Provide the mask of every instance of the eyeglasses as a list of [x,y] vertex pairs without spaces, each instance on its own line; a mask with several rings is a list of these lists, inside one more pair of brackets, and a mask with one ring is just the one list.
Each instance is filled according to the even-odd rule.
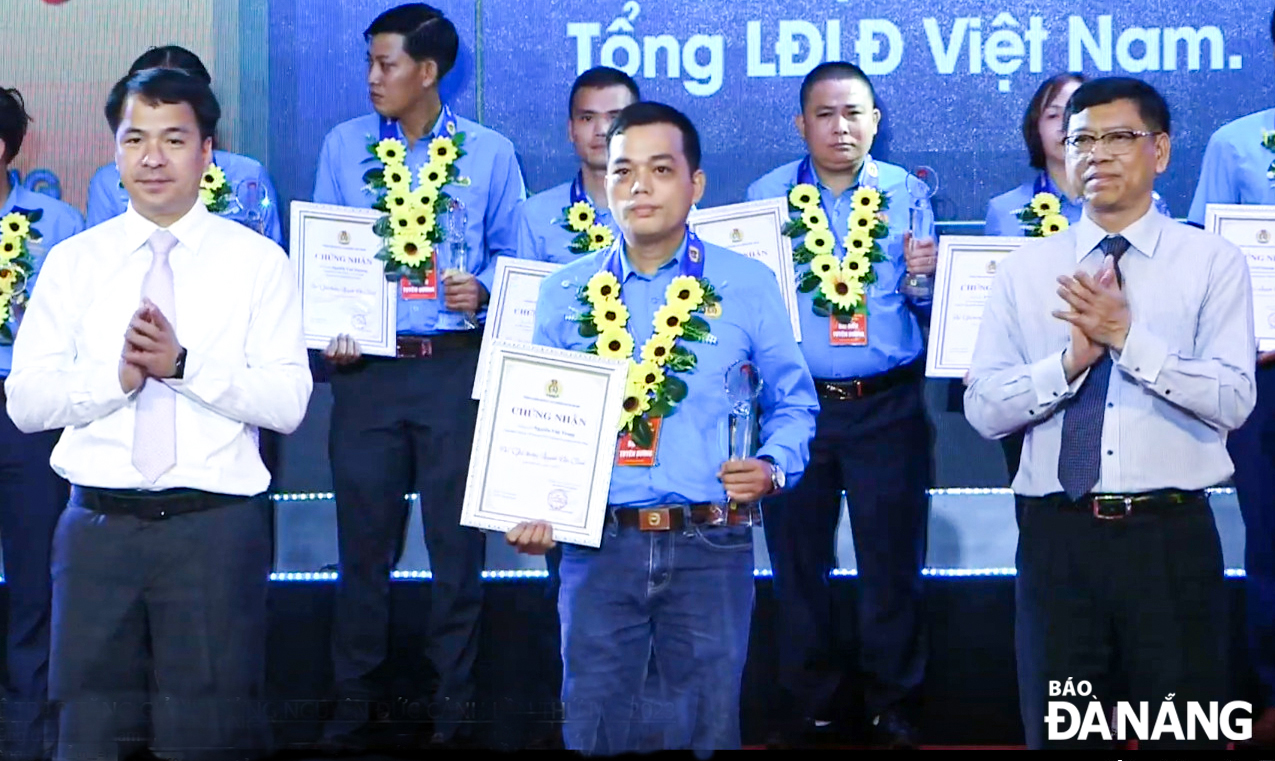
[[1077,155],[1087,155],[1092,153],[1097,144],[1101,143],[1109,155],[1115,156],[1124,155],[1131,151],[1139,138],[1157,135],[1160,132],[1150,131],[1119,130],[1106,133],[1098,136],[1085,134],[1068,136],[1063,139],[1063,143],[1067,150]]

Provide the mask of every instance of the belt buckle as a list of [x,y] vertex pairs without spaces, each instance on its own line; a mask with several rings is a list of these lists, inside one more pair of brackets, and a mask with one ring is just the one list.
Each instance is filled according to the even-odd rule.
[[643,531],[667,531],[671,530],[670,510],[666,507],[658,508],[645,508],[639,509],[639,529]]
[[397,356],[400,358],[422,358],[432,356],[432,343],[431,339],[423,337],[408,336],[397,338]]
[[1092,498],[1092,513],[1095,518],[1103,520],[1118,520],[1127,517],[1132,511],[1132,498],[1128,496],[1116,499],[1096,497]]

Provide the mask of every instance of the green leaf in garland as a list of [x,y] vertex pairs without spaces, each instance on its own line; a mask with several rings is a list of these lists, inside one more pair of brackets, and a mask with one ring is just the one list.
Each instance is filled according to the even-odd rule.
[[392,233],[388,216],[382,216],[374,223],[373,230],[377,236],[383,238],[390,237]]
[[804,293],[809,293],[815,290],[821,283],[819,276],[810,270],[805,270],[802,274],[798,287],[799,292]]
[[646,414],[652,418],[664,418],[672,415],[678,405],[668,399],[665,395],[661,393],[656,396]]
[[634,444],[641,449],[650,449],[653,443],[653,432],[649,421],[645,415],[634,419],[630,432]]
[[685,399],[688,393],[688,388],[685,382],[673,375],[666,375],[661,392],[670,402],[679,403]]
[[811,263],[815,255],[805,246],[803,241],[803,244],[793,251],[793,257],[794,263],[802,265]]
[[579,334],[585,338],[591,338],[599,335],[599,331],[593,321],[591,311],[583,315],[579,324]]
[[364,183],[373,187],[384,187],[384,170],[381,168],[373,168],[366,171],[362,178]]
[[822,317],[828,317],[831,313],[831,304],[824,296],[816,296],[812,304],[812,309],[817,316]]
[[452,138],[452,142],[458,149],[463,146],[466,138],[466,133],[462,132],[457,132]]
[[675,345],[673,348],[667,361],[667,367],[676,372],[689,372],[694,370],[697,366],[697,359],[696,355],[680,345]]
[[38,209],[38,208],[26,212],[26,215],[30,224],[38,223],[43,217],[43,209]]

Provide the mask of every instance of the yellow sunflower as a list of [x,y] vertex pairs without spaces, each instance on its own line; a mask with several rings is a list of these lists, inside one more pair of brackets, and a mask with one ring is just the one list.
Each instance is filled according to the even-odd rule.
[[421,167],[418,178],[421,186],[429,186],[437,189],[444,185],[447,179],[448,170],[446,165],[431,162]]
[[845,242],[845,246],[847,254],[851,253],[866,254],[872,249],[874,242],[870,234],[866,232],[856,231],[848,236]]
[[847,251],[841,262],[841,270],[846,276],[856,280],[861,280],[867,275],[870,270],[871,264],[864,253]]
[[791,189],[788,198],[789,202],[794,206],[802,210],[812,207],[817,207],[820,202],[820,198],[818,190],[815,186],[807,183],[803,183],[797,185]]
[[1037,216],[1042,218],[1059,213],[1061,206],[1059,198],[1051,193],[1043,192],[1035,194],[1031,202],[1031,209]]
[[396,237],[420,237],[424,231],[416,223],[416,219],[412,213],[414,209],[410,206],[392,211],[389,216],[391,229]]
[[633,420],[649,410],[651,401],[648,390],[643,386],[630,380],[626,385],[625,397],[623,403],[619,429],[623,430],[627,429]]
[[850,236],[860,232],[866,235],[870,235],[871,231],[875,228],[878,222],[875,212],[866,211],[858,208],[850,215],[848,226]]
[[394,262],[410,267],[419,267],[428,260],[431,252],[431,246],[429,242],[418,236],[406,236],[400,237],[396,236],[390,246],[390,255]]
[[836,271],[840,268],[840,264],[835,256],[828,254],[822,254],[815,257],[810,264],[811,271],[822,278]]
[[406,154],[406,149],[404,145],[400,140],[393,138],[387,138],[380,141],[376,146],[374,150],[377,157],[387,167],[391,165],[403,165]]
[[207,167],[201,177],[200,185],[201,189],[206,189],[212,191],[217,191],[226,185],[226,179],[224,173],[217,165],[214,164]]
[[11,267],[0,268],[0,294],[9,295],[14,291],[16,281],[18,276],[17,270]]
[[596,307],[599,303],[610,300],[618,300],[620,293],[620,284],[614,275],[607,271],[601,271],[592,276],[586,285],[586,293],[589,303]]
[[431,141],[429,145],[430,162],[437,163],[445,166],[454,162],[458,157],[458,152],[456,147],[450,138],[442,137],[438,137]]
[[201,188],[199,194],[201,203],[205,206],[210,206],[216,201],[215,192],[206,188]]
[[822,294],[834,305],[846,310],[851,310],[862,304],[863,298],[863,285],[858,281],[849,277],[843,272],[837,272],[823,279],[821,286]]
[[383,175],[384,182],[389,190],[406,194],[410,192],[411,176],[410,170],[403,166],[394,166],[385,168]]
[[703,303],[704,291],[698,279],[691,276],[678,276],[672,281],[666,290],[665,296],[666,302],[670,305],[685,309],[687,313],[696,309]]
[[629,318],[629,312],[623,303],[618,300],[607,300],[596,305],[593,310],[593,321],[601,334],[610,330],[623,330]]
[[828,229],[829,225],[828,219],[823,210],[817,207],[810,207],[802,210],[802,221],[809,230]]
[[578,232],[582,232],[589,229],[593,224],[595,220],[595,213],[592,205],[584,201],[578,201],[570,207],[567,214],[568,222],[572,231]]
[[0,262],[9,262],[20,254],[21,247],[21,239],[16,237],[4,237],[0,239]]
[[689,311],[673,304],[666,304],[657,311],[653,321],[655,333],[676,337],[683,335],[685,322],[689,319]]
[[7,238],[22,238],[28,236],[30,232],[30,225],[25,215],[13,212],[0,219],[0,236]]
[[433,231],[436,223],[436,217],[432,206],[424,206],[413,204],[406,213],[413,226],[425,235]]
[[439,193],[438,187],[433,185],[423,184],[413,191],[410,191],[406,194],[415,206],[428,208],[432,211]]
[[630,366],[630,370],[628,378],[630,383],[636,383],[648,391],[653,391],[665,378],[664,370],[654,361],[644,361],[640,363],[634,363]]
[[9,302],[7,299],[3,301],[0,301],[0,323],[7,322],[10,315]]
[[603,225],[594,225],[589,229],[590,245],[594,251],[609,247],[612,243],[614,239],[613,234],[609,228]]
[[1060,214],[1052,214],[1045,217],[1041,222],[1040,229],[1042,236],[1046,237],[1063,231],[1069,228],[1069,224],[1068,219]]
[[634,346],[633,338],[625,329],[613,328],[600,333],[597,340],[597,351],[598,355],[605,358],[620,359],[631,359]]
[[829,230],[815,230],[806,235],[804,241],[804,247],[814,255],[829,254],[833,251],[834,245],[834,238]]
[[879,191],[873,188],[866,187],[862,187],[855,191],[852,197],[853,208],[857,211],[862,210],[874,214],[881,209],[881,197]]
[[644,362],[652,362],[659,366],[663,366],[667,362],[674,346],[674,336],[656,333],[642,346],[641,357]]
[[386,194],[385,200],[387,209],[391,213],[409,210],[413,205],[413,200],[410,194],[394,191],[392,190]]

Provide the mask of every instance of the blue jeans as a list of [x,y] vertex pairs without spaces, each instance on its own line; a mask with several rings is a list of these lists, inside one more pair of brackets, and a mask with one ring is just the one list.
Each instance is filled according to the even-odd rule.
[[[563,660],[564,741],[567,749],[588,754],[609,755],[649,749],[644,739],[654,733],[663,735],[662,749],[689,749],[703,753],[740,748],[739,702],[754,598],[752,528],[692,527],[676,532],[643,532],[636,529],[618,529],[611,523],[598,550],[564,544],[559,602]],[[652,650],[663,688],[660,700],[642,699],[643,686]]]

